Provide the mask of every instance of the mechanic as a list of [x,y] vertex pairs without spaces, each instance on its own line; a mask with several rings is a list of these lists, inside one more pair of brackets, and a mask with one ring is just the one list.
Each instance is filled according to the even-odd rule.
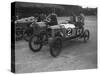
[[84,24],[84,19],[85,21],[84,17],[85,18],[84,14],[81,12],[80,12],[79,16],[77,16],[78,21],[76,22],[76,26],[80,28],[83,28]]

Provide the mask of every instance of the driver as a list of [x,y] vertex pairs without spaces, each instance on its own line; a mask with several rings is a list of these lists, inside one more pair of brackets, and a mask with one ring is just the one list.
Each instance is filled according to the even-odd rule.
[[57,19],[57,15],[54,13],[52,13],[48,15],[47,18],[47,19],[51,20],[50,21],[46,23],[51,26],[56,25],[58,24]]

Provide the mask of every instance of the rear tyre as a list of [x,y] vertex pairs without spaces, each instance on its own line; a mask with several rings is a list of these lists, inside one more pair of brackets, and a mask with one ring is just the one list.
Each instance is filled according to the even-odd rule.
[[15,32],[15,37],[16,41],[22,40],[23,36],[23,28],[21,27],[16,27]]
[[16,38],[16,41],[21,40],[23,37],[23,32],[21,31],[16,31],[16,36],[15,34]]
[[34,30],[31,29],[27,30],[24,34],[24,39],[25,41],[29,41],[33,33],[33,31]]
[[61,53],[62,43],[62,41],[60,37],[56,37],[53,41],[50,46],[50,52],[51,56],[56,57]]

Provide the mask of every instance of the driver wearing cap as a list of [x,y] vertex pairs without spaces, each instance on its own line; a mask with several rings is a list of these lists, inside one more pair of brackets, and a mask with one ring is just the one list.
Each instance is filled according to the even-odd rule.
[[51,20],[48,22],[46,23],[51,26],[56,25],[58,24],[57,19],[57,15],[54,13],[52,13],[48,15],[47,19]]

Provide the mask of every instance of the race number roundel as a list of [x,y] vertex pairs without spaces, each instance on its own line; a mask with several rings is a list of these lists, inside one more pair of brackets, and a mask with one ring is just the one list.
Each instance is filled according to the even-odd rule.
[[67,30],[67,34],[69,37],[72,33],[72,30],[73,29],[69,28]]

